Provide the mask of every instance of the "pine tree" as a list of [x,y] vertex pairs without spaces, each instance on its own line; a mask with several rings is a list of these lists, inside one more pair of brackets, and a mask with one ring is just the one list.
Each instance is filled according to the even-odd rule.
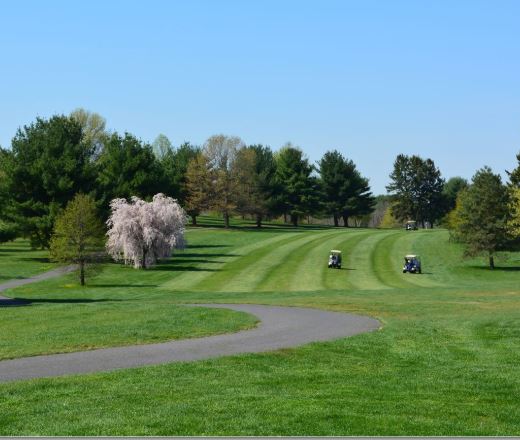
[[509,200],[509,194],[507,188],[502,183],[500,175],[494,174],[489,167],[485,167],[475,174],[469,187],[460,194],[453,220],[455,228],[452,232],[453,237],[465,245],[465,256],[476,256],[484,253],[488,256],[490,269],[494,268],[494,256],[499,251],[508,249],[511,243],[511,236],[508,230],[508,225],[510,214],[508,206]]

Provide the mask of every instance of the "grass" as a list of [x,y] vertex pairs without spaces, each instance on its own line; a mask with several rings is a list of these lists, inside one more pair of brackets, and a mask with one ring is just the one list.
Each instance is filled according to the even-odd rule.
[[[235,356],[198,362],[172,364],[70,377],[0,384],[0,435],[405,435],[520,435],[520,258],[512,253],[494,272],[485,268],[485,260],[462,260],[460,247],[449,242],[447,231],[348,230],[306,227],[301,228],[269,227],[259,232],[250,227],[224,230],[215,223],[209,228],[197,227],[188,232],[189,248],[152,270],[143,272],[110,264],[85,290],[77,287],[69,276],[15,289],[7,293],[34,301],[30,307],[1,309],[2,323],[26,329],[23,338],[2,330],[13,348],[33,332],[46,334],[52,321],[64,321],[63,332],[50,338],[56,341],[71,337],[79,344],[85,338],[65,335],[77,316],[83,316],[71,334],[118,316],[119,325],[128,329],[140,316],[136,310],[147,306],[160,324],[168,325],[168,310],[178,309],[180,303],[235,302],[302,306],[358,313],[378,318],[384,327],[378,332],[271,353]],[[419,253],[423,261],[423,276],[400,273],[404,253]],[[326,260],[330,248],[344,250],[343,270],[326,270]],[[163,326],[145,322],[141,326],[151,338],[164,339]],[[119,344],[116,333],[107,335],[104,344]],[[190,334],[189,324],[181,323],[178,330]]]
[[43,250],[34,251],[30,249],[28,240],[23,240],[19,239],[13,242],[0,244],[0,283],[9,280],[26,278],[52,269],[56,267],[55,263],[50,262],[48,252]]

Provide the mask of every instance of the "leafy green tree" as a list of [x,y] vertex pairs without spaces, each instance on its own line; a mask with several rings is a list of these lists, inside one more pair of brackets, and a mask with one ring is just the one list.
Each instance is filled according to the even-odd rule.
[[185,179],[186,179],[186,212],[191,218],[193,227],[197,224],[197,216],[204,210],[209,208],[213,190],[212,185],[212,178],[209,167],[210,167],[208,158],[201,152],[193,158],[188,163]]
[[265,147],[261,145],[252,145],[238,150],[236,159],[234,164],[236,179],[237,177],[239,187],[237,203],[237,209],[239,213],[252,215],[255,218],[257,227],[261,227],[264,217],[268,215],[271,209],[274,186],[274,180],[276,169],[276,164],[273,153],[269,147]]
[[319,169],[322,185],[325,209],[327,213],[333,217],[335,226],[339,226],[339,218],[342,217],[345,226],[348,226],[348,219],[352,216],[363,216],[371,213],[375,204],[375,200],[370,191],[368,180],[362,177],[352,160],[347,160],[339,151],[328,151],[319,162]]
[[392,206],[394,216],[399,220],[415,220],[423,223],[423,227],[427,221],[432,225],[443,215],[443,199],[442,192],[444,185],[444,181],[439,170],[431,159],[424,160],[418,156],[408,156],[400,154],[396,158],[393,171],[390,175],[391,183],[387,186],[387,190],[393,197],[395,202]]
[[165,175],[166,185],[163,189],[163,193],[171,196],[177,199],[182,207],[186,206],[187,200],[187,186],[186,177],[189,162],[197,156],[201,150],[200,148],[192,145],[188,142],[184,142],[179,148],[168,150],[160,162],[164,170]]
[[122,136],[114,132],[107,139],[103,150],[96,163],[98,172],[97,181],[98,198],[102,207],[104,217],[107,217],[110,201],[116,198],[129,198],[133,196],[144,198],[149,198],[160,192],[165,184],[165,178],[163,169],[154,154],[151,146],[143,142],[127,132]]
[[509,196],[507,188],[502,183],[500,175],[494,174],[488,166],[477,172],[473,177],[471,185],[460,193],[457,204],[454,221],[455,228],[452,232],[453,237],[465,245],[465,256],[476,256],[484,253],[488,256],[490,269],[494,268],[494,255],[501,250],[506,250],[511,244],[511,237],[508,230],[508,223],[511,215],[508,208]]
[[300,217],[309,213],[310,204],[309,199],[316,187],[315,179],[312,178],[313,167],[300,149],[288,144],[279,150],[275,156],[276,162],[276,171],[275,178],[277,186],[277,208],[283,213],[285,218],[288,214],[293,225],[297,227]]
[[469,185],[467,180],[461,177],[451,177],[445,184],[442,192],[444,200],[445,206],[445,212],[449,212],[455,209],[457,199],[458,195],[462,190],[466,189]]
[[55,261],[77,265],[80,283],[82,286],[85,285],[86,268],[99,261],[101,253],[103,249],[105,240],[105,231],[103,225],[98,216],[95,201],[89,196],[82,194],[77,194],[67,205],[65,209],[56,220],[54,231],[50,244],[50,250],[51,258]]
[[162,160],[168,153],[172,152],[173,147],[170,141],[167,136],[163,134],[159,134],[153,142],[152,145],[153,151],[155,155],[158,160]]
[[9,199],[8,220],[18,225],[22,234],[30,238],[33,247],[47,247],[49,242],[57,215],[74,196],[78,192],[88,193],[92,191],[95,178],[93,159],[95,146],[83,141],[82,127],[72,118],[64,116],[54,116],[49,119],[36,118],[36,122],[19,129],[13,140],[11,152],[7,157],[8,165],[5,169]]
[[243,142],[240,138],[232,136],[226,136],[221,134],[212,136],[204,143],[203,152],[208,159],[209,169],[212,177],[213,187],[211,202],[211,207],[222,213],[225,227],[229,229],[230,223],[230,217],[232,213],[237,207],[239,192],[239,184],[237,176],[235,163],[237,155],[237,151],[244,146]]
[[88,111],[82,108],[78,108],[71,113],[70,117],[78,123],[81,127],[83,140],[87,145],[92,147],[96,156],[100,154],[102,150],[108,134],[106,130],[106,120],[100,115],[96,113]]

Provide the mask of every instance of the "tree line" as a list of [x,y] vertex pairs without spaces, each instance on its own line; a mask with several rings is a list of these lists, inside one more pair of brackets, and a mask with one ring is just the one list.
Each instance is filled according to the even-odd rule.
[[212,136],[200,147],[187,142],[174,149],[166,136],[160,135],[151,145],[128,133],[108,132],[104,118],[81,109],[69,115],[56,115],[49,118],[38,118],[33,122],[20,128],[12,140],[10,149],[0,149],[0,238],[8,239],[17,234],[30,238],[33,247],[48,247],[58,215],[76,194],[81,193],[93,198],[104,222],[108,219],[111,201],[120,198],[129,200],[133,196],[149,200],[158,192],[177,199],[195,224],[199,215],[207,209],[221,213],[227,228],[231,216],[236,214],[254,218],[259,228],[264,220],[282,217],[296,227],[304,216],[331,216],[338,226],[340,218],[347,227],[350,218],[368,215],[373,209],[374,201],[367,178],[362,176],[353,162],[337,151],[328,152],[317,164],[312,164],[300,148],[288,144],[275,152],[265,145],[247,145],[238,137],[219,135]]

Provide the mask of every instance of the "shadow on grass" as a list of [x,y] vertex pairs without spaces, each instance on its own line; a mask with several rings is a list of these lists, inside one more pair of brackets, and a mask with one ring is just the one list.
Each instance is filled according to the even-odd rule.
[[222,257],[234,257],[241,256],[237,254],[233,254],[229,253],[230,254],[222,253],[208,253],[188,252],[180,252],[174,254],[173,259],[179,258],[181,259],[194,257],[197,258],[201,258]]
[[468,266],[472,269],[483,270],[491,272],[520,272],[520,266],[495,266],[494,270],[493,268],[492,270],[489,266],[481,265],[483,266],[478,265],[474,265],[472,266]]
[[47,257],[26,257],[22,258],[19,258],[19,261],[35,262],[46,263],[50,263],[50,259]]
[[189,266],[181,266],[176,264],[165,263],[158,265],[146,270],[152,271],[156,271],[187,272],[215,272],[219,271],[218,269],[202,268],[195,267]]
[[188,244],[187,248],[193,249],[216,248],[229,247],[229,245],[216,244],[200,245],[190,245]]
[[50,298],[32,298],[30,299],[14,297],[16,298],[0,299],[0,308],[5,307],[12,307],[29,306],[33,304],[86,304],[91,303],[114,302],[124,301],[123,300],[113,299],[96,299],[74,298],[67,299],[67,298],[62,299]]
[[155,288],[159,286],[156,284],[90,284],[86,287],[93,288]]

